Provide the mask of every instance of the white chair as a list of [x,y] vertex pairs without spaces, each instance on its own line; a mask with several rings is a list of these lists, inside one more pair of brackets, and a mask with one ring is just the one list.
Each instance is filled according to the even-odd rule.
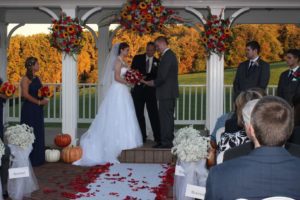
[[275,197],[270,197],[262,199],[263,200],[295,200],[295,199],[287,197],[279,196],[273,196]]

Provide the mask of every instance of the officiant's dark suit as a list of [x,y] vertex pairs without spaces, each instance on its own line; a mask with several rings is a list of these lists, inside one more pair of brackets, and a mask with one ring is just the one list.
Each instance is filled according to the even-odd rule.
[[246,44],[246,52],[248,60],[243,62],[239,64],[233,84],[234,94],[234,101],[236,98],[240,93],[241,92],[251,88],[259,88],[266,89],[267,86],[269,81],[270,75],[270,68],[269,64],[264,61],[259,57],[258,56],[260,49],[259,45],[256,41],[252,41]]
[[156,89],[157,98],[159,102],[159,114],[161,130],[161,146],[157,146],[160,148],[169,148],[173,146],[172,142],[174,138],[174,114],[176,99],[179,95],[178,76],[178,62],[175,54],[172,50],[167,47],[168,43],[166,38],[161,36],[156,39],[155,43],[157,48],[161,54],[160,65],[158,69],[157,77],[153,82]]
[[[146,132],[146,126],[144,114],[144,109],[146,104],[147,110],[153,132],[154,138],[157,143],[160,143],[160,132],[159,119],[157,102],[156,93],[156,88],[148,86],[144,84],[140,84],[135,86],[132,90],[132,95],[134,102],[136,113],[141,130],[144,143],[147,137]],[[151,80],[156,79],[159,62],[160,61],[148,52],[144,54],[137,55],[133,58],[132,65],[132,69],[136,69],[140,71],[144,76],[146,76],[145,80]],[[153,54],[155,51],[155,47],[154,43],[148,43],[146,48],[153,48]]]

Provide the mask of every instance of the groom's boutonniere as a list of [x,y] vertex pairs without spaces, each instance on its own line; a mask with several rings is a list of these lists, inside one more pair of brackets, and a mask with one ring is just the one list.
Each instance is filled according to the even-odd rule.
[[293,78],[292,81],[296,81],[300,80],[300,72],[295,72],[292,74]]
[[154,62],[153,65],[156,66],[158,65],[157,62]]

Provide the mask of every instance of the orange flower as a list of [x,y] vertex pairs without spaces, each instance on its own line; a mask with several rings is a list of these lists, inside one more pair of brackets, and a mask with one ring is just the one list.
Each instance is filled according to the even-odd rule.
[[161,17],[161,13],[157,13],[154,15],[158,18]]
[[146,27],[145,31],[146,33],[150,33],[151,32],[151,28],[150,27]]
[[227,27],[224,31],[224,33],[229,35],[230,33],[230,29],[228,28]]
[[158,29],[162,29],[163,28],[163,24],[159,24],[158,27]]
[[218,32],[218,28],[213,28],[212,31],[213,33],[217,33]]
[[63,35],[64,38],[68,37],[68,33],[66,32],[64,32]]
[[59,25],[58,24],[54,24],[53,26],[53,30],[56,31],[60,30],[59,29]]
[[143,2],[142,1],[139,5],[139,7],[143,10],[147,8],[147,4]]
[[72,26],[68,26],[67,29],[68,33],[71,34],[75,33],[75,28]]
[[152,19],[152,15],[151,14],[147,14],[146,17],[147,20],[151,20]]
[[75,40],[74,43],[75,45],[79,45],[80,44],[80,40]]
[[207,43],[208,39],[205,37],[201,39],[203,40],[202,41],[205,43]]
[[146,19],[146,15],[141,15],[140,19],[145,20]]
[[122,18],[125,18],[129,15],[125,12],[122,12],[121,14]]
[[224,47],[227,48],[229,47],[229,43],[224,43]]
[[130,15],[128,15],[127,18],[127,20],[131,21],[132,20],[132,16]]
[[140,25],[140,22],[139,21],[135,21],[134,24],[136,25]]
[[137,30],[137,29],[133,27],[131,30],[134,32],[138,31]]
[[156,7],[155,6],[154,11],[156,14],[160,13],[161,9],[160,7]]
[[11,90],[6,90],[5,93],[5,95],[9,97],[13,94]]

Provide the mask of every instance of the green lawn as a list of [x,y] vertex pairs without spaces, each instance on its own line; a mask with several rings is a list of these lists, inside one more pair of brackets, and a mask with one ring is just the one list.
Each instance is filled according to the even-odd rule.
[[[189,74],[179,75],[179,83],[182,84],[206,84],[206,72],[200,72],[202,73],[197,73]],[[279,62],[277,63],[272,63],[271,66],[271,77],[269,83],[269,85],[277,85],[278,83],[279,77],[281,73],[287,69],[287,67],[284,62]],[[231,85],[233,82],[235,76],[236,70],[236,68],[231,68],[233,69],[226,69],[224,72],[224,84],[229,85]]]

